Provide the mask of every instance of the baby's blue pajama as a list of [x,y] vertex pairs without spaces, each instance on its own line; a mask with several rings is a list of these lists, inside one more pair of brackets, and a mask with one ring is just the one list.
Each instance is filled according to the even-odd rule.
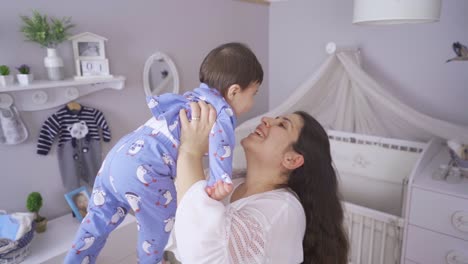
[[182,95],[168,94],[147,97],[147,103],[154,117],[138,129],[122,138],[109,152],[96,178],[86,217],[84,218],[76,235],[72,248],[65,259],[65,263],[94,263],[108,236],[123,220],[128,212],[132,209],[135,214],[139,234],[137,248],[140,263],[159,263],[162,259],[164,249],[175,220],[176,204],[176,193],[173,181],[176,175],[176,161],[178,149],[180,142],[180,130],[179,109],[186,109],[190,120],[191,114],[189,103],[193,101],[203,100],[213,105],[218,114],[216,122],[210,134],[209,147],[210,175],[208,185],[213,185],[218,179],[231,183],[232,165],[232,154],[235,143],[234,134],[236,119],[232,109],[217,91],[203,84],[198,88]]

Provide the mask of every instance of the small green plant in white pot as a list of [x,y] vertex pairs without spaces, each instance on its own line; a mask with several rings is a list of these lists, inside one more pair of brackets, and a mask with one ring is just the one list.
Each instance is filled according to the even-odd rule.
[[10,71],[9,67],[5,65],[1,65],[0,68],[0,87],[3,87],[8,86],[13,84],[14,78],[11,74],[10,76]]
[[17,67],[19,74],[17,74],[17,79],[19,84],[22,85],[30,85],[33,80],[33,75],[30,71],[30,67],[28,65],[24,64],[20,65],[22,66]]
[[27,200],[26,206],[29,211],[35,214],[36,232],[41,233],[46,231],[47,223],[47,218],[44,217],[39,215],[39,211],[41,208],[43,204],[43,200],[41,194],[38,192],[33,192],[28,195]]
[[40,14],[38,11],[33,11],[33,15],[31,17],[25,16],[20,16],[23,23],[21,30],[24,34],[26,40],[40,44],[43,47],[47,48],[47,57],[44,58],[44,64],[47,69],[49,80],[61,80],[64,78],[63,67],[63,60],[57,55],[57,46],[68,39],[70,35],[69,30],[74,26],[71,22],[71,18],[67,17],[61,19],[49,18],[45,15]]

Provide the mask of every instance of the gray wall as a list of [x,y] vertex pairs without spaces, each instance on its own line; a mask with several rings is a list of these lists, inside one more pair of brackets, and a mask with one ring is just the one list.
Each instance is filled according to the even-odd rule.
[[[23,37],[19,31],[20,23],[19,14],[31,14],[32,8],[56,17],[71,16],[73,22],[77,25],[73,33],[88,31],[107,37],[106,51],[110,64],[111,73],[115,75],[123,75],[127,77],[126,86],[123,91],[105,90],[89,95],[78,100],[82,104],[98,108],[105,114],[113,134],[112,142],[103,144],[105,154],[119,138],[137,127],[151,116],[145,104],[142,82],[142,73],[145,59],[156,51],[163,51],[171,56],[179,70],[182,91],[186,91],[198,86],[198,68],[204,56],[214,47],[227,41],[238,41],[246,43],[254,50],[265,69],[266,76],[252,113],[239,121],[264,112],[268,109],[268,21],[269,12],[267,6],[228,0],[173,0],[169,1],[159,0],[132,1],[122,0],[89,1],[91,0],[73,1],[45,0],[41,1],[23,1],[5,1],[0,10],[0,64],[6,64],[11,67],[24,63],[32,65],[33,72],[38,78],[45,79],[45,71],[42,62],[46,52],[36,44],[23,41]],[[57,217],[70,211],[63,197],[64,191],[62,186],[58,169],[55,144],[52,152],[44,157],[35,154],[35,146],[40,128],[44,120],[57,109],[20,113],[30,132],[30,137],[26,143],[14,146],[0,146],[0,209],[11,211],[24,211],[26,195],[32,191],[40,191],[45,199],[42,214],[50,218]],[[59,49],[66,65],[66,76],[71,77],[74,73],[71,43],[64,43]]]
[[440,22],[428,24],[381,26],[356,26],[351,24],[353,0],[331,0],[290,0],[270,5],[270,70],[270,108],[278,104],[315,71],[326,58],[324,48],[327,41],[333,41],[340,45],[357,45],[362,49],[363,67],[389,91],[401,100],[419,111],[434,117],[461,124],[468,125],[468,62],[453,62],[445,64],[446,60],[454,56],[451,46],[456,40],[468,45],[468,0],[444,0]]

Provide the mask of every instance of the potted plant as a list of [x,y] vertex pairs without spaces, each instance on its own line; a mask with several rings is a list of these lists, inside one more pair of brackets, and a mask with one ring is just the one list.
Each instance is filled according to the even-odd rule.
[[0,68],[0,86],[4,87],[10,85],[12,85],[14,80],[13,76],[10,75],[10,71],[9,67],[5,65],[1,65]]
[[36,232],[41,233],[46,231],[47,222],[47,218],[40,216],[38,212],[42,206],[42,204],[43,200],[41,194],[38,192],[33,192],[29,194],[27,198],[27,202],[26,206],[29,211],[34,213],[35,215]]
[[42,15],[37,11],[33,11],[32,17],[25,16],[21,16],[23,23],[20,31],[24,33],[26,40],[38,43],[43,47],[47,48],[47,56],[44,60],[44,64],[47,69],[49,80],[63,80],[63,60],[57,55],[57,51],[56,49],[58,45],[68,39],[69,35],[69,30],[74,26],[71,22],[71,18],[67,17],[60,19],[48,18],[47,15]]
[[17,74],[17,79],[19,84],[22,85],[28,85],[32,82],[33,78],[33,74],[30,73],[30,68],[28,65],[24,64],[20,65],[22,66],[17,67],[19,74]]

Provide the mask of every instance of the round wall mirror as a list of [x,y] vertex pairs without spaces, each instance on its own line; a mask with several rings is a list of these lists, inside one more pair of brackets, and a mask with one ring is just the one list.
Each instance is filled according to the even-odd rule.
[[144,88],[146,96],[156,95],[168,92],[179,94],[179,78],[177,70],[173,62],[167,54],[161,52],[157,52],[152,55],[146,60],[143,73]]

